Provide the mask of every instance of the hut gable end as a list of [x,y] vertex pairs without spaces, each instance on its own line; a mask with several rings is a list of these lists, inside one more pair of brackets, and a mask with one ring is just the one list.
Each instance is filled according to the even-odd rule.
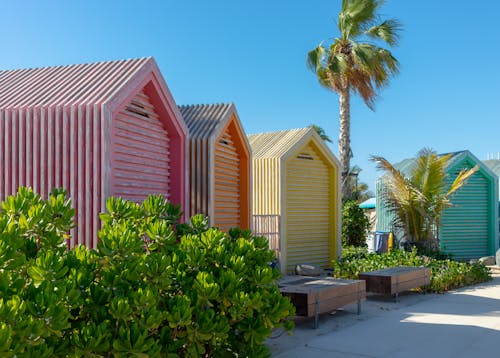
[[144,91],[140,91],[116,116],[113,125],[113,180],[114,186],[112,190],[115,195],[134,201],[140,202],[150,194],[161,194],[170,199],[170,190],[169,186],[170,180],[170,138],[151,102]]
[[234,104],[224,104],[190,105],[179,106],[180,111],[187,125],[189,132],[189,156],[188,160],[190,171],[189,188],[191,200],[190,199],[189,215],[200,213],[209,216],[211,224],[226,230],[232,227],[250,228],[250,149]]

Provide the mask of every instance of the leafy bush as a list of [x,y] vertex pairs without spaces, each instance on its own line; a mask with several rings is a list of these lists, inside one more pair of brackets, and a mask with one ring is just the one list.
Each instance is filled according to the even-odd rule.
[[354,200],[348,200],[343,203],[342,212],[342,246],[358,246],[362,247],[366,246],[366,238],[370,225],[370,221],[366,216],[362,208],[360,208],[358,202]]
[[107,202],[108,213],[102,215],[102,227],[97,251],[80,246],[67,251],[65,234],[73,225],[71,204],[63,191],[54,192],[46,202],[29,189],[21,188],[16,196],[8,197],[0,214],[0,357],[102,357],[149,356],[153,357],[242,356],[265,356],[269,354],[263,343],[274,327],[281,326],[291,330],[292,322],[286,319],[295,312],[288,299],[282,297],[276,284],[280,272],[267,267],[274,256],[264,238],[250,236],[249,232],[236,229],[226,234],[215,228],[208,228],[206,217],[194,216],[188,224],[178,224],[180,210],[159,196],[151,196],[141,204],[110,198]]
[[360,273],[383,269],[398,266],[427,266],[431,268],[431,280],[430,285],[424,287],[424,291],[433,292],[441,292],[460,287],[487,281],[491,279],[490,269],[480,262],[472,264],[454,261],[449,259],[438,259],[426,256],[419,255],[416,248],[411,251],[405,251],[395,250],[385,254],[370,253],[357,249],[348,248],[343,255],[341,260],[333,262],[334,273],[336,277],[343,278],[357,279]]

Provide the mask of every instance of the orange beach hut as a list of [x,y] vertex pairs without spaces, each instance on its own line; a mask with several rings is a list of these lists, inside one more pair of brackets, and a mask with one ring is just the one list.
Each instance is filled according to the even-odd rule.
[[84,244],[90,247],[96,247],[99,227],[99,213],[105,211],[105,199],[110,196],[118,196],[141,202],[149,193],[160,193],[166,195],[171,202],[184,206],[186,199],[185,181],[186,127],[164,80],[153,58],[128,60],[30,69],[0,71],[0,200],[16,192],[19,186],[30,186],[44,197],[57,186],[67,189],[72,199],[76,214],[77,227],[73,229],[69,245]]
[[250,230],[250,148],[234,104],[228,104],[192,105],[178,106],[181,112],[189,131],[188,148],[188,164],[190,175],[188,182],[189,200],[186,211],[190,216],[201,212],[210,218],[210,225],[226,230],[232,227],[238,227]]

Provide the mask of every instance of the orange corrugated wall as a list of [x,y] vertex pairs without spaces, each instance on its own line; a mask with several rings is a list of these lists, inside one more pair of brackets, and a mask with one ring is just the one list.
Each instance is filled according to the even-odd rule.
[[232,227],[237,227],[250,230],[250,162],[249,153],[241,139],[244,135],[236,125],[233,119],[218,137],[215,143],[214,158],[214,225],[226,230]]

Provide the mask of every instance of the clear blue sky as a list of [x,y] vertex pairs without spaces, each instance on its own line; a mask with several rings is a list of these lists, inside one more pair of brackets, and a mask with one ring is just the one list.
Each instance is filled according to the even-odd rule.
[[[338,119],[338,96],[321,88],[313,75],[305,66],[305,54],[321,41],[337,35],[336,20],[341,1],[264,0],[242,1],[233,0],[95,1],[67,1],[3,1],[0,28],[0,69],[25,68],[152,56],[156,59],[170,89],[178,104],[234,102],[247,133],[253,133],[303,127],[313,123],[322,126],[335,141],[331,148],[337,155]],[[487,154],[500,152],[499,84],[500,32],[498,25],[500,2],[493,0],[482,1],[426,0],[415,1],[389,0],[383,9],[383,16],[397,18],[405,25],[400,45],[392,51],[401,63],[401,72],[382,93],[376,104],[376,111],[371,113],[358,98],[352,101],[352,145],[354,156],[352,163],[362,167],[361,179],[373,187],[378,174],[369,159],[370,154],[382,155],[392,162],[413,156],[422,147],[431,147],[440,152],[468,149],[481,159],[486,159]]]

